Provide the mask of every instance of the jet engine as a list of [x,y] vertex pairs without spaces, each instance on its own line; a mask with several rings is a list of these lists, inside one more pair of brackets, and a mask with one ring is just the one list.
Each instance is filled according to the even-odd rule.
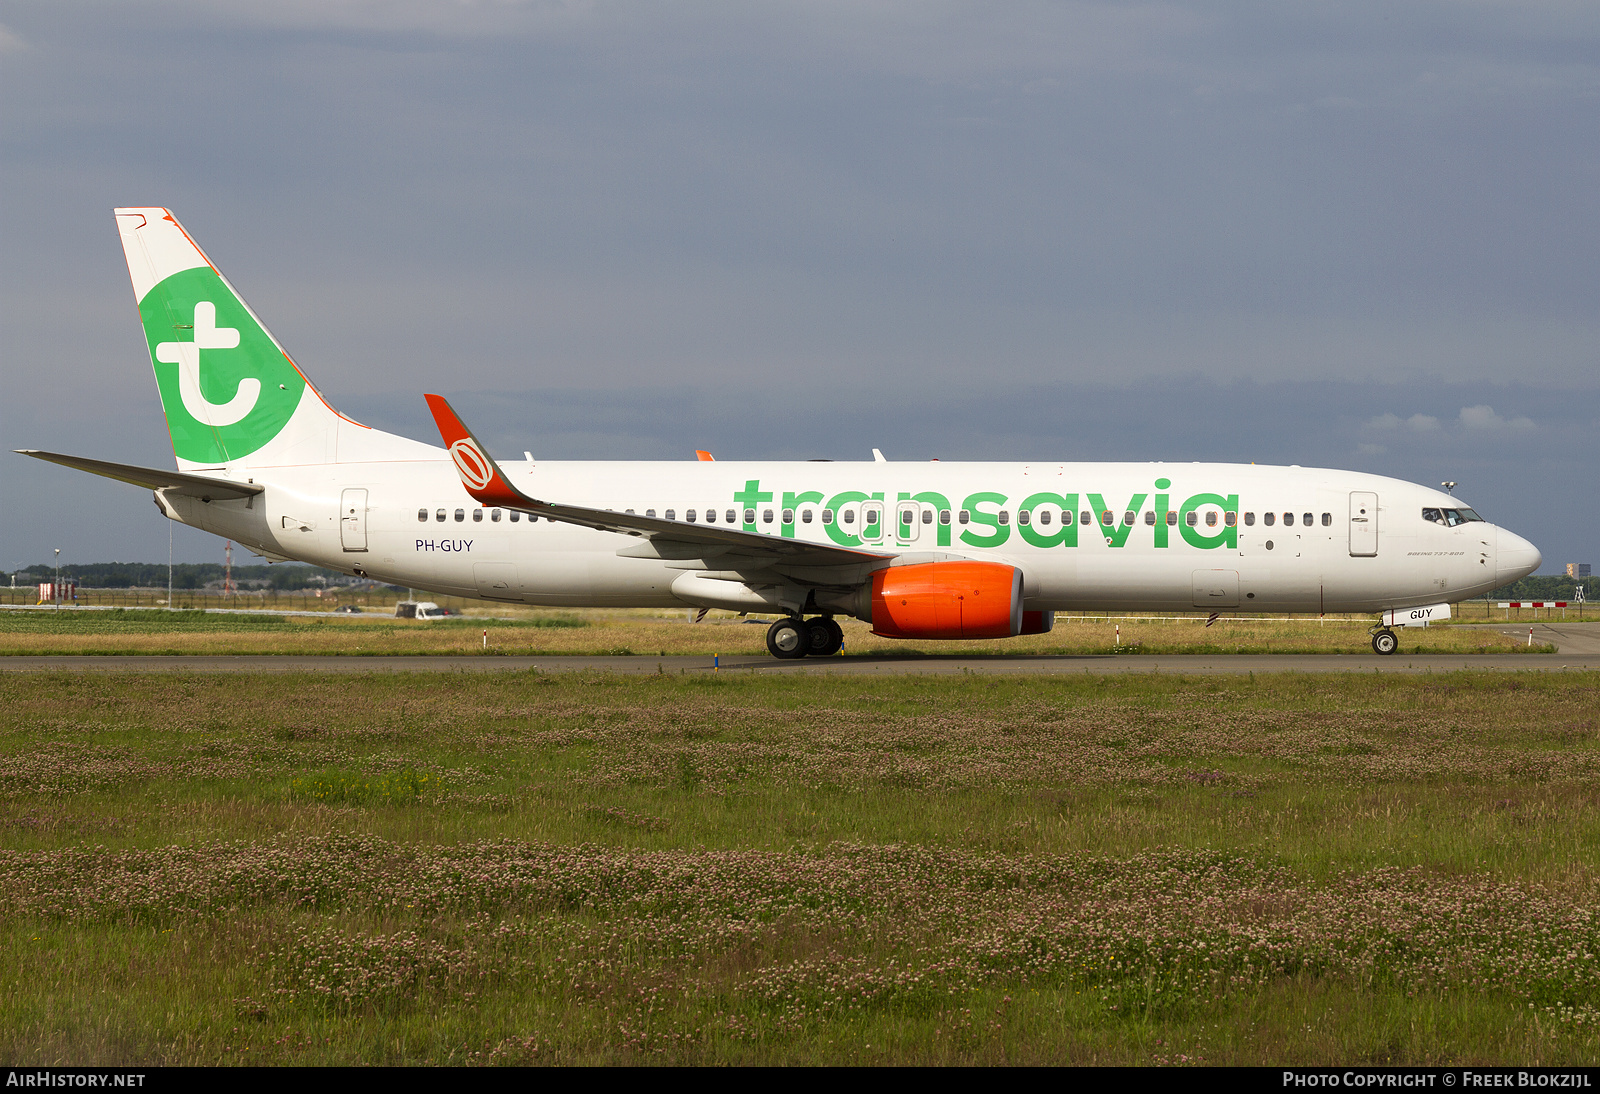
[[[872,573],[867,620],[881,637],[928,639],[997,638],[1014,636],[1024,632],[1021,570],[995,562],[949,561],[891,567]],[[1045,625],[1035,634],[1050,629]]]

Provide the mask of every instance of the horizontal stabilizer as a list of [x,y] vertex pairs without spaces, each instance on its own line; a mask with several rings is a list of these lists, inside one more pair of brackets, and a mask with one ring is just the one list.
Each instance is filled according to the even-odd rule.
[[261,494],[265,488],[255,484],[234,482],[170,470],[153,469],[37,450],[14,450],[19,453],[79,470],[154,490],[161,490],[171,494],[196,497],[206,501],[243,499]]

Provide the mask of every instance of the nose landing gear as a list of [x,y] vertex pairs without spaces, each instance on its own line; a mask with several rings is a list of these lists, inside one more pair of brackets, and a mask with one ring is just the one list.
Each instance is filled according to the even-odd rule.
[[808,656],[830,656],[838,652],[844,642],[842,628],[830,617],[816,617],[807,621],[792,616],[773,622],[767,633],[767,644],[770,654],[781,659],[796,659]]
[[1372,645],[1374,652],[1380,655],[1392,655],[1398,650],[1398,638],[1394,631],[1384,626],[1372,632]]

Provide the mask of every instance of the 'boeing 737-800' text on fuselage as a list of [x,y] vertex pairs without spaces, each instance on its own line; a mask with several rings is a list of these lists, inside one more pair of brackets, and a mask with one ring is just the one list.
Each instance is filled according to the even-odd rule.
[[[174,472],[37,452],[30,454],[151,488],[167,517],[242,542],[271,558],[296,559],[391,583],[502,602],[565,606],[701,607],[774,614],[768,648],[784,657],[833,653],[840,646],[836,615],[865,619],[879,635],[913,638],[1001,637],[1049,630],[1055,611],[1188,611],[1399,612],[1385,622],[1441,618],[1449,602],[1484,593],[1537,569],[1541,556],[1527,540],[1487,522],[1446,493],[1394,479],[1338,470],[1223,464],[784,462],[496,462],[444,399],[428,395],[444,448],[360,426],[332,409],[166,209],[142,208],[115,212],[178,462]],[[1373,647],[1393,652],[1393,631],[1377,628]]]

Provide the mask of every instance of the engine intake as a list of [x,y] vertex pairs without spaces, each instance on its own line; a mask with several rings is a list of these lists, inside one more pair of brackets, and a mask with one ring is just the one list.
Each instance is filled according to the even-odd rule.
[[872,573],[869,620],[876,635],[895,638],[945,639],[1012,637],[1023,632],[1022,571],[999,563],[952,561],[891,567]]

